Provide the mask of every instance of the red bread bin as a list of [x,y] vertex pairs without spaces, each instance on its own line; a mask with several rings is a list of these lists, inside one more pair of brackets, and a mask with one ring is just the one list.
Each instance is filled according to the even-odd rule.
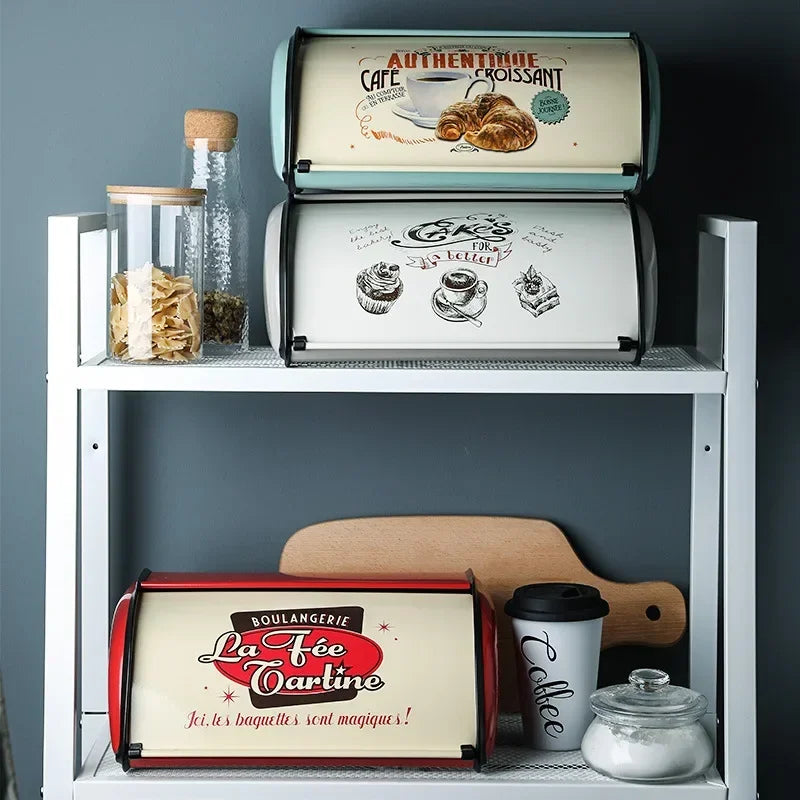
[[479,590],[472,575],[436,577],[305,578],[281,575],[154,573],[146,571],[118,602],[112,625],[109,660],[109,716],[112,747],[123,769],[160,767],[303,766],[420,766],[481,768],[494,747],[497,713],[496,631],[492,602]]

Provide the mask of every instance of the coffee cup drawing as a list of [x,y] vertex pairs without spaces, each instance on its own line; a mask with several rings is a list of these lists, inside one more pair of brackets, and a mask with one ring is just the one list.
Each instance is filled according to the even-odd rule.
[[430,70],[414,73],[408,77],[406,83],[409,96],[419,117],[426,119],[438,118],[445,108],[455,102],[466,99],[475,86],[483,84],[486,88],[482,91],[491,92],[494,87],[493,81],[484,77],[475,78],[467,72],[438,70]]
[[443,296],[450,302],[457,305],[467,305],[476,295],[485,296],[488,287],[485,281],[479,280],[477,275],[474,271],[464,268],[460,268],[446,271],[440,278]]
[[443,273],[440,279],[440,285],[432,295],[432,306],[436,314],[447,321],[454,322],[470,322],[480,328],[481,322],[476,318],[485,311],[488,287],[487,283],[479,278],[473,270],[459,267]]

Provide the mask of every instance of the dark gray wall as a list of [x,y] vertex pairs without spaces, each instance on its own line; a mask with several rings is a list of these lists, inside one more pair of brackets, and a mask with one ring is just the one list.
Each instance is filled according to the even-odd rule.
[[[795,637],[800,611],[783,587],[795,585],[800,539],[795,534],[798,507],[796,325],[798,227],[796,217],[800,130],[797,113],[799,16],[797,0],[674,0],[670,2],[564,0],[554,5],[513,1],[414,3],[350,0],[274,2],[263,0],[173,0],[161,2],[2,0],[2,475],[0,651],[22,798],[35,798],[40,784],[43,630],[46,215],[102,207],[106,183],[171,184],[178,175],[182,111],[191,106],[228,107],[240,113],[245,186],[253,217],[251,290],[256,339],[264,340],[259,303],[261,221],[283,192],[268,163],[267,77],[275,44],[298,24],[343,27],[449,27],[511,29],[635,29],[654,47],[662,66],[664,118],[659,168],[642,198],[653,219],[660,251],[662,307],[657,338],[663,342],[691,339],[695,283],[694,219],[699,211],[728,212],[760,221],[759,572],[760,760],[762,799],[787,797],[798,708],[796,678],[800,663]],[[565,527],[590,565],[609,577],[626,580],[665,578],[687,588],[688,441],[689,403],[683,399],[363,396],[128,396],[115,400],[116,465],[115,532],[123,559],[121,581],[146,564],[156,568],[209,569],[273,568],[284,539],[301,524],[344,515],[421,512],[503,513],[548,516]],[[670,653],[619,652],[603,661],[604,680],[618,679],[632,663],[661,663],[685,679],[685,647]]]

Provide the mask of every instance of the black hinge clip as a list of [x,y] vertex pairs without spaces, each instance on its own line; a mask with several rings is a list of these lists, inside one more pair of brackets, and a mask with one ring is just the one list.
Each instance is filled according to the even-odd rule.
[[128,749],[128,759],[140,759],[142,756],[143,747],[142,743],[130,743]]
[[630,352],[635,350],[638,348],[639,342],[638,341],[626,336],[618,336],[619,352]]
[[623,163],[621,166],[623,176],[629,177],[638,175],[640,171],[640,166],[632,163]]
[[296,165],[296,171],[299,173],[309,173],[311,166],[311,161],[307,159],[299,159]]
[[302,351],[306,350],[308,340],[306,336],[295,336],[292,341],[292,347],[294,351]]
[[472,745],[461,745],[461,759],[463,760],[474,761],[478,759],[478,753],[476,748]]

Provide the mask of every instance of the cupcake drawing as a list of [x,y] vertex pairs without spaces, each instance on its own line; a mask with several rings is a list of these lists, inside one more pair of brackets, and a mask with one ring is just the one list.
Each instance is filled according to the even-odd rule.
[[379,262],[359,272],[356,277],[356,295],[359,303],[364,310],[372,314],[386,314],[403,292],[403,284],[400,278],[398,265]]

